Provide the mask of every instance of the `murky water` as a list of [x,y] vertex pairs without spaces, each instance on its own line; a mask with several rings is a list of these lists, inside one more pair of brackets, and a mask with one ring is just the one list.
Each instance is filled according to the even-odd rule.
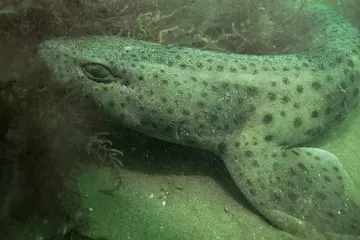
[[[355,1],[320,1],[326,6],[345,16],[347,20],[313,8],[319,1],[188,0],[184,1],[76,0],[32,0],[12,1],[2,0],[0,4],[0,69],[2,73],[0,81],[0,229],[2,239],[180,239],[360,239],[360,215],[356,214],[360,203],[359,118],[357,106],[359,73],[358,12],[360,4]],[[238,178],[244,173],[227,158],[244,158],[257,157],[243,165],[248,182]],[[275,173],[278,159],[283,153],[294,154],[282,161],[287,168],[280,174],[269,174],[268,165]],[[233,53],[262,56],[267,56],[271,64],[260,57],[254,66]],[[123,39],[131,38],[168,46],[162,47],[124,40],[107,40],[108,34]],[[309,160],[306,152],[326,160],[317,173],[317,165]],[[293,54],[309,52],[319,49],[316,54],[293,61]],[[277,55],[289,55],[286,67],[276,62]],[[47,45],[43,42],[65,36],[70,40]],[[323,183],[304,185],[304,179],[315,179],[316,175]],[[249,91],[240,91],[244,86],[236,82],[254,83]],[[72,39],[95,36],[103,36],[94,41]],[[296,173],[291,175],[291,161],[297,166]],[[279,215],[267,210],[277,210],[290,217]],[[271,125],[281,118],[281,128]],[[343,46],[335,40],[344,36]],[[289,105],[284,105],[284,97],[289,97]],[[331,76],[336,82],[323,82]],[[279,135],[287,141],[276,142]],[[92,79],[91,84],[83,83],[84,79]],[[116,85],[109,87],[113,82],[121,84],[121,89]],[[228,86],[241,89],[230,91]],[[307,95],[298,99],[296,94]],[[268,145],[273,149],[267,154]],[[300,147],[312,147],[304,151]],[[324,67],[319,60],[326,62]]]

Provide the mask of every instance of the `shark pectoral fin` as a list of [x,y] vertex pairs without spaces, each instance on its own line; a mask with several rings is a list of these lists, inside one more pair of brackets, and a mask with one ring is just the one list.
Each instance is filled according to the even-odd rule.
[[222,157],[234,181],[248,199],[268,220],[281,229],[297,234],[306,235],[313,231],[325,233],[360,236],[360,207],[345,195],[343,180],[346,176],[346,172],[336,156],[324,150],[315,148],[290,148],[286,149],[264,142],[259,142],[252,144],[247,141],[235,141],[227,145],[227,149]]

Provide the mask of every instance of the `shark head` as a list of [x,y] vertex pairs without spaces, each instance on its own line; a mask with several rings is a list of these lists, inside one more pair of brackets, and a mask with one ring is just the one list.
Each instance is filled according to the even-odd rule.
[[[105,36],[93,36],[91,37],[69,38],[59,38],[43,42],[39,48],[39,54],[51,71],[53,80],[71,89],[78,89],[90,97],[111,116],[121,124],[157,138],[187,145],[194,145],[200,139],[198,127],[191,124],[194,117],[205,120],[219,118],[213,115],[216,109],[206,109],[206,104],[203,98],[209,94],[200,87],[204,84],[210,84],[209,76],[186,68],[185,64],[172,49],[155,44],[124,38]],[[208,137],[214,128],[205,128],[205,123],[201,134]],[[218,141],[214,139],[206,139],[206,143]],[[184,53],[199,50],[178,50]],[[200,83],[205,77],[208,83]],[[221,136],[221,131],[217,131],[217,137]],[[221,114],[221,108],[216,110]],[[218,80],[215,75],[214,81]]]

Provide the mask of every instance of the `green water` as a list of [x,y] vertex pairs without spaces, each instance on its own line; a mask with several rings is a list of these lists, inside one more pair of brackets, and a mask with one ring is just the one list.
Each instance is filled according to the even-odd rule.
[[[232,17],[236,15],[236,1],[199,1],[185,3],[193,8],[185,8],[184,16],[188,17],[195,12],[200,12],[196,19],[187,18],[179,21],[176,29],[171,17],[178,2],[161,1],[153,3],[139,1],[136,8],[126,1],[120,1],[115,5],[107,4],[95,6],[84,0],[79,5],[46,3],[30,6],[28,1],[20,6],[7,6],[1,13],[0,25],[3,36],[1,67],[4,79],[0,82],[1,142],[0,200],[1,206],[0,231],[4,239],[110,239],[160,240],[175,239],[295,239],[299,238],[271,225],[247,200],[232,181],[220,158],[200,150],[167,143],[144,136],[123,128],[85,99],[65,93],[60,87],[49,84],[49,77],[38,61],[35,51],[37,45],[44,40],[63,35],[71,36],[99,34],[118,34],[125,37],[130,30],[132,36],[155,42],[196,47],[214,51],[224,51],[242,53],[271,54],[275,52],[291,52],[304,49],[312,45],[298,44],[303,40],[299,34],[303,31],[306,39],[317,31],[295,30],[294,35],[282,33],[279,29],[289,32],[290,26],[300,27],[298,20],[307,19],[306,2],[291,13],[279,18],[287,21],[288,26],[272,15],[282,15],[270,8],[271,4],[242,1],[241,11],[246,12],[248,18],[259,14],[264,17],[249,22],[240,18],[241,23],[231,25],[231,20],[224,18],[227,14]],[[328,150],[339,158],[348,174],[345,180],[346,194],[360,205],[360,147],[359,109],[355,109],[346,119],[306,145]],[[124,164],[98,161],[102,158],[88,150],[89,137],[101,131],[110,132],[108,139],[113,142],[111,148],[120,150],[124,155],[117,158]],[[343,14],[350,18],[357,15],[356,2],[337,4],[329,0],[328,5],[334,6]],[[112,14],[112,9],[124,9],[116,12],[120,15],[131,9],[132,18],[109,18],[103,22],[95,20]],[[320,232],[310,239],[336,239],[321,232],[321,221],[319,221]],[[71,16],[65,15],[67,8],[87,10]],[[128,27],[130,19],[138,19],[137,27]],[[223,10],[214,13],[209,4]],[[162,10],[148,14],[147,8],[152,10],[158,8]],[[261,34],[248,32],[249,29],[258,29]],[[79,18],[91,24],[79,24]],[[198,20],[206,15],[209,21]],[[58,14],[53,14],[50,9],[56,9]],[[223,30],[229,37],[221,36]],[[360,26],[354,19],[354,25]]]

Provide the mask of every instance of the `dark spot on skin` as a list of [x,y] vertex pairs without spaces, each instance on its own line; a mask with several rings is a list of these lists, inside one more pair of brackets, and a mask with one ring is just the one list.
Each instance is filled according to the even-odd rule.
[[220,154],[223,154],[226,150],[226,144],[227,143],[223,142],[219,144],[218,149]]
[[286,85],[290,83],[290,82],[288,77],[284,77],[282,80],[285,85],[286,83]]
[[327,75],[325,79],[327,81],[325,82],[332,83],[334,81],[333,77],[331,75]]
[[249,190],[249,191],[252,196],[255,196],[256,194],[256,190],[252,188]]
[[258,161],[254,160],[252,163],[252,166],[255,167],[259,167],[260,166]]
[[273,170],[275,171],[279,170],[280,166],[281,165],[277,162],[273,163]]
[[209,118],[210,123],[215,124],[218,119],[218,116],[214,113],[210,115]]
[[273,191],[272,195],[271,195],[274,202],[279,203],[282,201],[282,197],[281,194],[275,192],[275,194]]
[[109,101],[108,104],[109,107],[114,108],[115,106],[115,102],[113,101]]
[[216,67],[216,70],[219,71],[223,71],[224,70],[224,66],[219,65],[219,66]]
[[318,82],[313,82],[312,84],[312,88],[315,90],[319,90],[321,88],[321,84]]
[[357,88],[354,88],[353,93],[354,98],[355,97],[358,96],[359,92],[359,88],[355,87]]
[[277,153],[274,153],[270,156],[273,158],[277,158]]
[[298,197],[295,192],[291,191],[289,191],[287,195],[288,195],[288,196],[291,200],[295,201]]
[[240,146],[240,144],[237,140],[234,144],[236,148],[239,148]]
[[326,195],[322,192],[317,191],[316,193],[315,193],[317,197],[324,201],[327,199]]
[[271,81],[271,86],[274,87],[278,86],[277,85],[275,81],[273,81],[272,83]]
[[283,158],[287,157],[287,153],[284,151],[284,153],[283,151],[281,155]]
[[230,84],[225,82],[220,85],[226,90],[228,90],[230,88]]
[[168,80],[164,79],[162,80],[162,84],[167,85],[168,85]]
[[204,108],[205,107],[205,103],[203,101],[199,101],[197,104],[200,108]]
[[272,135],[268,135],[266,136],[265,136],[264,140],[269,142],[273,140],[273,136]]
[[256,111],[256,109],[255,105],[251,104],[253,105],[250,105],[247,111],[251,113]]
[[214,85],[211,86],[212,91],[217,92],[218,91],[218,87]]
[[190,115],[190,112],[188,110],[184,109],[182,110],[182,114],[186,116]]
[[237,101],[237,103],[241,105],[242,104],[244,103],[244,99],[240,97],[239,97]]
[[253,156],[253,152],[248,150],[248,151],[245,152],[245,156],[248,157],[252,157]]
[[246,117],[245,115],[240,113],[236,113],[234,117],[234,120],[235,124],[242,125],[246,122]]
[[283,104],[284,103],[288,103],[290,100],[291,99],[287,96],[285,96],[281,98]]
[[263,122],[266,124],[270,124],[273,120],[273,118],[272,114],[265,114],[263,118]]
[[253,184],[252,180],[248,179],[247,178],[246,183],[248,186],[252,186]]
[[307,172],[308,170],[308,169],[303,163],[299,162],[298,165],[298,167],[302,170]]
[[288,171],[289,175],[294,176],[296,176],[297,175],[295,170],[293,168],[289,168]]
[[201,62],[197,62],[199,63],[196,63],[197,68],[203,68],[203,64]]
[[314,157],[316,161],[317,160],[320,161],[320,157],[316,156]]
[[341,63],[343,60],[344,59],[340,56],[337,56],[335,59],[337,63]]
[[352,72],[349,76],[350,81],[353,85],[355,83],[356,79],[356,75],[353,73]]
[[355,66],[353,61],[351,60],[349,60],[348,59],[347,64],[350,68],[354,68]]
[[168,107],[167,112],[170,114],[174,113],[174,110],[170,108],[169,109]]
[[303,93],[304,89],[302,85],[298,85],[296,88],[297,92],[299,93]]
[[300,109],[298,108],[300,108],[300,104],[299,103],[295,103],[293,104],[294,108]]
[[326,69],[325,68],[324,64],[319,64],[317,65],[318,69],[322,70]]
[[284,117],[287,116],[286,112],[284,111],[282,111],[281,110],[280,115]]
[[268,98],[272,101],[276,100],[276,98],[277,98],[275,93],[271,92],[268,93]]
[[300,155],[299,152],[295,151],[296,150],[291,150],[291,151],[294,155],[299,156]]
[[209,83],[205,81],[202,81],[202,83],[205,87],[208,86]]
[[330,177],[326,176],[324,176],[324,180],[327,182],[331,182],[331,181]]
[[181,63],[180,66],[180,68],[185,69],[187,66],[187,64],[183,63]]
[[311,116],[313,118],[317,118],[319,116],[319,112],[317,110],[313,110],[315,111],[312,111]]
[[308,177],[306,177],[305,180],[307,183],[312,184],[313,182],[312,178]]
[[332,168],[335,172],[339,172],[340,171],[338,167],[334,166]]
[[144,81],[144,76],[140,75],[138,78],[138,80],[142,81],[143,79]]
[[208,93],[206,92],[202,92],[201,95],[204,99],[205,98],[208,96]]
[[231,67],[230,70],[230,72],[236,72],[236,68]]
[[321,127],[317,127],[315,128],[309,129],[305,131],[305,134],[310,136],[314,137],[320,134],[321,134],[322,130],[322,129]]
[[303,62],[302,65],[302,66],[307,68],[308,66],[309,68],[309,64],[307,62]]
[[297,128],[301,127],[302,123],[303,123],[301,118],[297,117],[296,117],[293,122],[294,127]]
[[288,71],[291,70],[287,67],[283,67],[282,70],[284,71]]
[[258,88],[253,86],[248,86],[250,87],[246,87],[246,89],[245,89],[248,95],[249,94],[251,96],[257,96],[259,94],[259,90]]

